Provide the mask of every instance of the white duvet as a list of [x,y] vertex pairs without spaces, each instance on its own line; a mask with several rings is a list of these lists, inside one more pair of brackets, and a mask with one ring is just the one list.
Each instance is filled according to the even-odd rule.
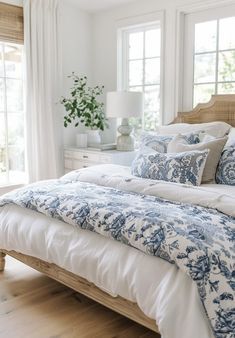
[[[196,284],[175,266],[159,258],[147,255],[133,248],[91,232],[72,227],[72,226],[27,209],[23,209],[14,205],[6,205],[0,209],[0,249],[13,250],[39,258],[48,262],[56,264],[65,269],[85,278],[113,296],[118,295],[137,303],[144,313],[149,317],[155,319],[163,338],[212,338],[213,335],[198,294]],[[129,168],[111,165],[103,165],[80,170],[80,180],[131,191],[154,195],[168,199],[192,203],[215,208],[225,213],[235,216],[235,187],[227,187],[216,185],[206,185],[196,188],[176,184],[153,181],[154,185],[148,186],[151,181],[137,178],[131,182],[127,182],[130,175]]]

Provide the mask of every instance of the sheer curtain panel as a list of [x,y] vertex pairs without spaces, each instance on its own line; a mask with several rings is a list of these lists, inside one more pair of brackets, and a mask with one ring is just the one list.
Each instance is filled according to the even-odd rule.
[[59,95],[58,84],[60,79],[59,72],[58,31],[58,0],[24,0],[24,37],[26,64],[26,132],[29,179],[30,183],[39,180],[54,178],[58,177],[59,157],[59,143],[58,139],[59,131],[57,130],[58,112],[56,115],[57,104]]

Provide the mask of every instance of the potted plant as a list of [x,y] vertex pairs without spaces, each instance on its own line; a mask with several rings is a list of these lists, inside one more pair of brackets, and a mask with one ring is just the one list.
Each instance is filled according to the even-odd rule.
[[71,89],[70,95],[68,98],[62,97],[59,103],[63,104],[67,113],[64,117],[64,127],[66,127],[70,124],[74,122],[76,127],[81,124],[88,128],[87,132],[88,134],[88,145],[97,144],[101,142],[100,131],[103,131],[108,125],[107,120],[104,113],[104,103],[99,101],[98,98],[103,92],[104,86],[96,86],[92,88],[87,85],[87,77],[78,77],[74,72],[68,77],[73,79],[73,86]]

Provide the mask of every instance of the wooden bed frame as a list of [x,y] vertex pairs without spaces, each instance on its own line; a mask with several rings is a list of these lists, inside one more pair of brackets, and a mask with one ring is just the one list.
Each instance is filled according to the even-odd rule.
[[[147,317],[139,308],[137,304],[129,301],[121,297],[113,297],[102,291],[93,284],[84,279],[53,264],[48,263],[39,259],[13,251],[1,250],[0,251],[0,271],[4,271],[5,265],[5,256],[8,255],[16,259],[54,279],[84,295],[121,314],[150,329],[158,333],[160,332],[154,320]],[[203,104],[199,104],[193,111],[186,113],[180,113],[173,123],[177,123],[181,122],[188,123],[200,123],[216,121],[223,121],[235,127],[235,95],[213,95],[209,103]]]

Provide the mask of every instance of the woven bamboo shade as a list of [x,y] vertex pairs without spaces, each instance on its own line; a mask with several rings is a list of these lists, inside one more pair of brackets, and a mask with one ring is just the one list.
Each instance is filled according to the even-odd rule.
[[21,7],[11,5],[0,2],[0,41],[15,43],[22,44],[24,43],[23,16],[23,8]]

